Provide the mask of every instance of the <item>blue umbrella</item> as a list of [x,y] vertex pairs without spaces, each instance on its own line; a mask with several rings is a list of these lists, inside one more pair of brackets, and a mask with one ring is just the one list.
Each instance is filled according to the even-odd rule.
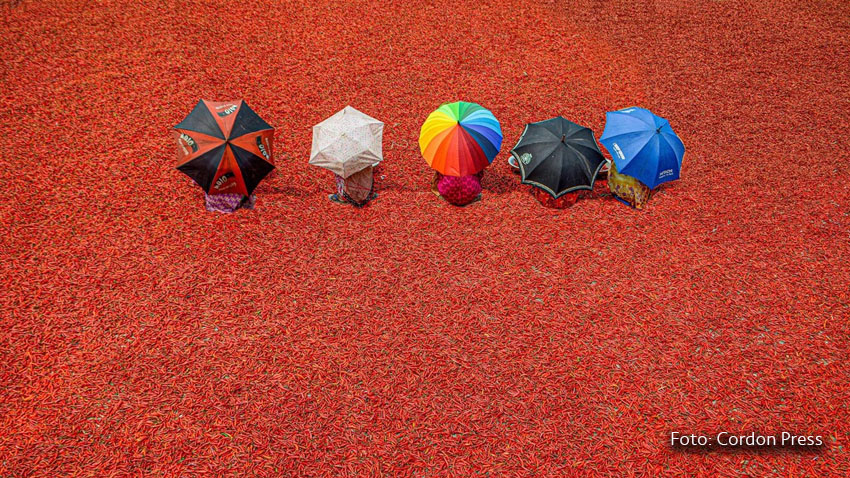
[[651,189],[662,183],[678,179],[685,150],[683,143],[674,132],[668,121],[643,108],[632,107],[617,111],[606,113],[606,124],[600,141],[611,153],[619,173],[634,177]]

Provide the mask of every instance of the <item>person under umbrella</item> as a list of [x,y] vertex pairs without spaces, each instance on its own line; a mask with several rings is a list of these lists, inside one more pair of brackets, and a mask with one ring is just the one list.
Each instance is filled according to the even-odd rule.
[[642,208],[648,200],[652,190],[662,183],[678,179],[685,150],[684,144],[674,131],[667,120],[656,115],[644,108],[630,107],[618,111],[606,113],[606,124],[600,141],[612,155],[613,163],[608,184],[613,194],[621,201],[635,208]]
[[591,190],[598,174],[606,162],[590,129],[560,117],[556,117],[548,120],[527,124],[522,135],[510,153],[518,165],[523,183],[532,186],[534,196],[544,207],[565,208],[575,204],[581,190]]
[[345,108],[313,127],[313,140],[309,164],[328,169],[334,173],[336,184],[336,194],[329,194],[329,201],[361,207],[378,196],[374,191],[374,168],[382,159],[382,135],[385,124],[347,105]]
[[431,188],[434,193],[451,204],[462,206],[480,199],[483,171],[493,160],[498,153],[502,142],[502,134],[499,123],[490,111],[475,103],[466,102],[445,103],[427,117],[421,128],[419,140],[420,150],[425,160],[435,171]]
[[377,198],[377,193],[374,192],[374,166],[369,166],[345,178],[334,172],[336,183],[337,193],[329,195],[329,200],[341,204],[350,204],[359,207],[365,206],[370,200]]
[[200,100],[186,118],[173,128],[178,145],[178,168],[204,189],[206,208],[210,211],[229,213],[242,208],[253,209],[256,199],[253,192],[261,180],[274,169],[272,148],[274,129],[260,117],[243,101],[215,102]]
[[645,185],[634,177],[618,173],[616,164],[612,163],[611,168],[609,173],[608,186],[615,199],[635,209],[643,209],[647,204],[651,194],[651,190]]

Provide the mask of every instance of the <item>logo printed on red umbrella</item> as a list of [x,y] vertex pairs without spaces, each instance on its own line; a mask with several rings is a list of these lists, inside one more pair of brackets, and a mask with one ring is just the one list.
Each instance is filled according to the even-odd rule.
[[219,117],[223,117],[227,116],[231,114],[237,110],[237,105],[230,104],[232,105],[222,105],[217,107],[217,109],[226,108],[224,111],[217,112],[217,113]]
[[213,187],[217,190],[225,190],[230,188],[236,186],[236,182],[232,182],[225,186],[229,180],[235,176],[233,172],[228,172],[223,175],[217,179]]
[[[186,143],[189,147],[191,147],[193,152],[197,152],[198,148],[197,144],[192,137],[185,133],[181,133],[180,136],[180,140],[181,140]],[[184,147],[184,151],[187,155],[189,153],[187,152]]]
[[266,160],[269,160],[269,155],[267,151],[266,147],[263,143],[263,138],[260,136],[258,136],[256,142],[257,140],[257,145],[259,150],[262,154]]

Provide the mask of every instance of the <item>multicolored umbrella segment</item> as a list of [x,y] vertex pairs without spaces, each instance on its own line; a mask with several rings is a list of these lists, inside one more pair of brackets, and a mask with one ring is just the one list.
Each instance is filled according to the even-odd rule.
[[366,168],[376,165],[383,159],[382,152],[382,136],[384,123],[361,112],[350,106],[345,108],[313,127],[313,138],[309,164],[325,168],[345,178]]
[[173,128],[178,144],[178,169],[188,175],[209,194],[233,193],[249,196],[262,179],[273,170],[273,143],[274,129],[262,119],[243,101],[214,102],[201,100],[183,121]]
[[429,165],[439,173],[450,176],[464,176],[478,173],[488,166],[499,152],[503,137],[499,123],[490,111],[475,103],[461,102],[444,104],[429,115],[421,128],[419,142],[421,153]]
[[535,186],[547,192],[556,198],[573,191],[582,190],[592,190],[594,182],[599,171],[605,164],[605,160],[590,129],[560,117],[528,124],[518,142],[511,151],[519,166],[523,183]]
[[683,143],[675,133],[667,120],[657,116],[647,109],[636,107],[632,107],[617,111],[606,113],[606,125],[600,141],[610,152],[616,165],[617,171],[621,174],[634,177],[651,189],[662,183],[678,179],[685,150]]

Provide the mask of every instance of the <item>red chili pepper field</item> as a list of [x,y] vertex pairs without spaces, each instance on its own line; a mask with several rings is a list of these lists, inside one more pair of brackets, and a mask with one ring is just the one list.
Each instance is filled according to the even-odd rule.
[[[847,476],[850,471],[850,331],[850,143],[850,4],[841,0],[715,1],[666,0],[488,1],[232,1],[2,0],[0,223],[0,478],[46,477],[587,476]],[[681,180],[663,185],[641,212],[606,196],[603,186],[565,211],[542,208],[505,162],[525,123],[562,115],[602,134],[606,111],[641,105],[668,119],[687,147]],[[205,211],[201,190],[175,168],[176,148],[169,131],[200,100],[244,99],[276,129],[276,172],[260,185],[256,210],[224,215]],[[479,102],[499,118],[506,141],[484,176],[484,199],[465,208],[452,207],[430,193],[431,172],[418,150],[419,125],[440,103],[459,100]],[[378,198],[362,210],[330,203],[333,176],[308,164],[312,126],[348,104],[385,122],[385,160],[377,175]],[[821,449],[673,449],[670,433],[722,433],[822,435]]]

